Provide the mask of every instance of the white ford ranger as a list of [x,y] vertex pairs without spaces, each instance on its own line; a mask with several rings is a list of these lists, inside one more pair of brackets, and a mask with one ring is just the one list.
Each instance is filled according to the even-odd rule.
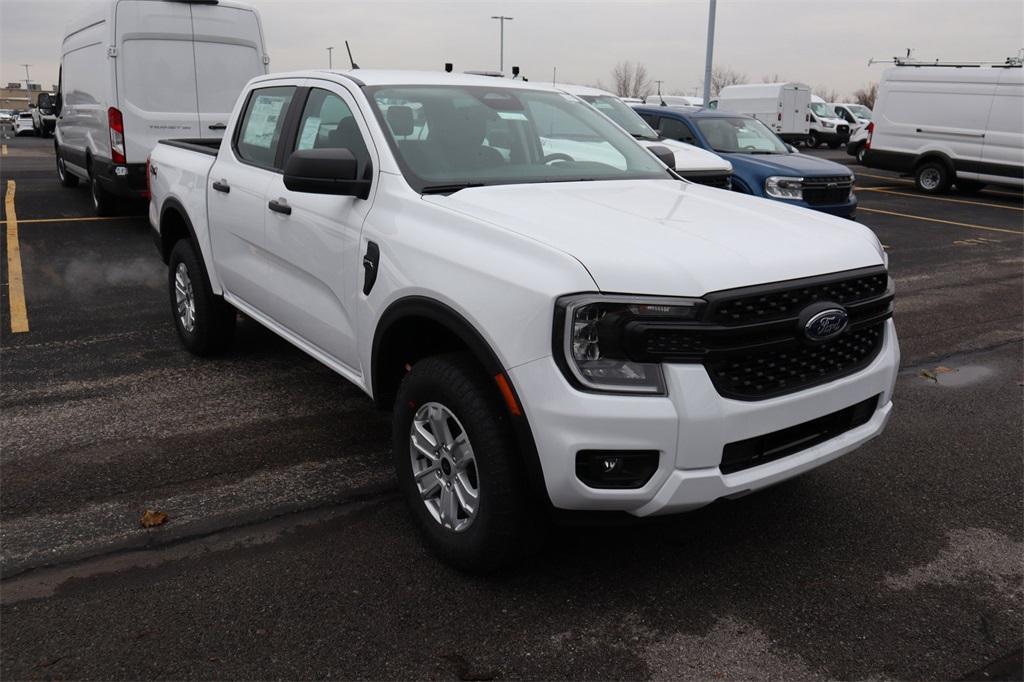
[[[239,311],[264,325],[353,382],[394,415],[393,450],[399,484],[427,541],[435,552],[458,566],[482,570],[505,563],[535,544],[554,510],[613,510],[643,516],[688,510],[777,483],[849,452],[881,432],[890,415],[899,358],[885,254],[872,232],[857,223],[681,180],[623,130],[573,95],[530,83],[453,74],[360,71],[315,71],[260,77],[247,84],[221,141],[168,140],[157,145],[149,161],[150,219],[161,254],[167,262],[173,320],[184,346],[202,356],[226,349]],[[545,156],[537,130],[567,129],[607,151],[604,162]]]

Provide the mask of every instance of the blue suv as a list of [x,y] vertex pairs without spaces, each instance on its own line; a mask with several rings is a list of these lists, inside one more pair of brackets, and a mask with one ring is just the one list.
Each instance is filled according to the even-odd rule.
[[821,158],[799,153],[781,140],[766,125],[751,117],[718,110],[686,111],[669,107],[634,106],[641,117],[664,137],[677,140],[715,152],[732,163],[734,170],[732,181],[733,190],[853,219],[858,202],[853,191],[854,175],[846,166]]

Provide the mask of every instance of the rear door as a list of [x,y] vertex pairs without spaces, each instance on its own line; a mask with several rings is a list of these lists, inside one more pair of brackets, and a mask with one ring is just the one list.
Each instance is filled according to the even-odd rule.
[[978,169],[981,179],[998,179],[1017,185],[1024,184],[1024,93],[1024,71],[1020,68],[1006,68],[1000,76],[993,100],[985,133],[983,153],[983,162]]
[[252,9],[212,4],[191,4],[194,49],[199,137],[218,138],[222,136],[235,103],[249,80],[267,72],[261,28],[257,15]]
[[771,122],[766,121],[774,131],[786,134],[804,134],[809,131],[808,116],[810,99],[809,92],[793,85],[787,85],[782,87],[779,95],[780,99],[779,110],[777,117],[781,121]]

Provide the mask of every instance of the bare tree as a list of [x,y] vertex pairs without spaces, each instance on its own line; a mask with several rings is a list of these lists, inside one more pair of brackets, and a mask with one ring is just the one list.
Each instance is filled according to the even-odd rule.
[[746,74],[739,72],[728,66],[716,66],[712,68],[710,93],[711,97],[717,97],[723,88],[731,85],[744,84],[749,82],[749,78]]
[[762,83],[777,83],[783,82],[787,81],[776,72],[764,75],[761,80]]
[[852,96],[855,102],[867,107],[873,109],[876,100],[878,87],[878,83],[871,83],[862,88],[855,91]]
[[839,92],[833,88],[829,88],[828,86],[823,86],[819,85],[814,88],[813,93],[821,98],[826,102],[837,102],[840,98]]
[[645,65],[628,61],[624,61],[616,64],[611,73],[612,83],[612,89],[619,97],[630,97],[643,98],[652,93],[653,87]]

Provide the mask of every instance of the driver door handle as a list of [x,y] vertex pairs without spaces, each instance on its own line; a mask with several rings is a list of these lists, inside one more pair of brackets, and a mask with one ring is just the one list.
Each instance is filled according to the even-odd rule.
[[222,179],[222,180],[213,182],[212,187],[215,191],[226,193],[230,193],[230,186],[227,181]]
[[208,129],[214,131],[221,130],[225,130],[227,126],[222,121],[218,123],[212,124],[208,126]]
[[290,215],[292,213],[292,209],[284,198],[276,200],[271,200],[268,205],[269,210],[286,215]]

